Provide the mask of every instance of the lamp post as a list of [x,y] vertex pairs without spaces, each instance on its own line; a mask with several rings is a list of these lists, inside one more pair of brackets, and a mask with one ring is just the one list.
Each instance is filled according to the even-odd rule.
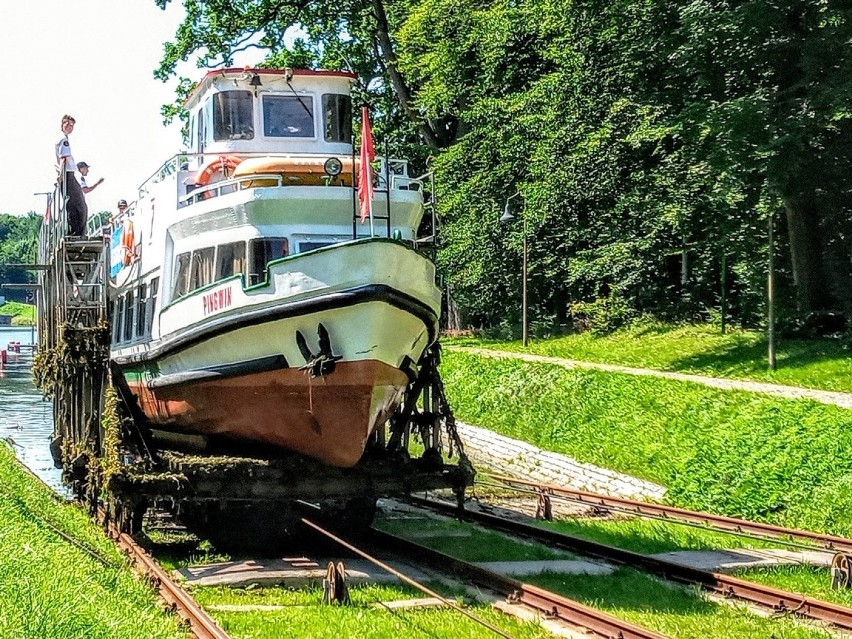
[[[527,248],[527,240],[526,217],[524,212],[521,215],[523,225],[522,228],[523,244],[522,261],[522,345],[527,348],[529,342],[528,333],[527,274],[528,255]],[[499,222],[509,222],[515,219],[516,216],[512,213],[511,206],[511,200],[516,197],[520,196],[520,192],[517,192],[507,198],[503,215],[500,218]]]

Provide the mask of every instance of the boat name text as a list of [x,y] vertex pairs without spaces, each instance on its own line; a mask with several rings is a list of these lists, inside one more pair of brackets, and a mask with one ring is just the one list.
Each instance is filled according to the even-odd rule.
[[202,296],[203,311],[205,315],[224,309],[232,305],[232,288],[228,288],[208,293]]

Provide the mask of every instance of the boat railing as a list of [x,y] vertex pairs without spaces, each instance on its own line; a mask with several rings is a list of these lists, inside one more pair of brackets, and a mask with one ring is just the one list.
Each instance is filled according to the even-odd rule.
[[[170,158],[139,187],[140,200],[147,192],[150,184],[159,182],[173,175],[179,176],[183,173],[183,180],[176,198],[177,207],[181,208],[243,189],[262,187],[281,187],[287,184],[284,174],[271,172],[259,173],[223,179],[210,184],[198,185],[189,182],[193,174],[190,164],[205,166],[208,160],[232,155],[244,160],[250,158],[277,158],[334,157],[332,154],[272,152],[177,153]],[[393,233],[391,218],[393,205],[391,195],[392,191],[415,191],[423,194],[425,202],[431,199],[434,192],[434,173],[428,173],[418,177],[411,177],[407,174],[408,164],[406,160],[390,158],[379,158],[377,168],[373,171],[374,193],[386,193],[386,203],[374,208],[372,219],[377,221],[387,237],[391,237]],[[350,184],[334,183],[331,175],[323,180],[327,186],[353,190],[353,238],[359,237],[358,223],[359,215],[353,175]],[[434,243],[435,215],[433,206],[431,236],[414,240],[415,245],[427,250]],[[376,228],[371,221],[370,234],[375,234]],[[357,159],[353,158],[353,169]]]
[[264,181],[264,186],[277,186],[279,187],[283,185],[283,179],[281,175],[261,174],[251,174],[227,179],[208,185],[194,187],[191,192],[182,197],[178,198],[178,206],[182,207],[186,205],[246,188],[251,188],[254,183],[260,180]]
[[52,253],[68,233],[68,223],[65,208],[66,196],[64,179],[55,186],[53,192],[47,194],[47,204],[39,235],[39,251],[40,263],[45,263],[49,260]]
[[[139,186],[139,195],[140,199],[147,193],[148,187],[151,183],[159,182],[167,177],[189,169],[190,162],[194,160],[201,160],[200,164],[204,165],[204,160],[233,155],[242,159],[266,157],[273,158],[281,158],[304,157],[308,155],[315,155],[319,157],[332,157],[334,154],[310,154],[275,152],[194,153],[185,152],[175,154],[167,160]],[[378,168],[374,170],[374,180],[377,191],[388,191],[387,186],[390,182],[390,190],[399,190],[420,191],[424,188],[421,178],[413,178],[407,175],[407,161],[393,158],[380,158]],[[200,186],[192,189],[193,195],[205,191],[215,194],[216,188],[202,190]],[[273,174],[263,174],[264,179],[270,179]],[[182,199],[192,201],[188,193]],[[225,186],[222,181],[215,183],[221,186]],[[191,183],[187,187],[195,187]]]

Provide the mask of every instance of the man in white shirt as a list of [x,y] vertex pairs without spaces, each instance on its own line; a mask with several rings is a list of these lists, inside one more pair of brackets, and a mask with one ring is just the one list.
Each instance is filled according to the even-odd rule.
[[97,182],[90,186],[87,185],[87,178],[90,166],[86,162],[82,161],[77,163],[77,170],[80,172],[81,176],[79,183],[84,194],[88,194],[92,191],[104,181],[103,177],[99,178]]
[[76,167],[67,136],[73,131],[76,121],[71,115],[63,115],[61,122],[61,129],[64,135],[55,146],[59,174],[57,183],[64,186],[64,192],[67,198],[65,207],[67,215],[69,236],[83,236],[85,232],[87,216],[87,207],[82,189],[76,179],[75,174]]

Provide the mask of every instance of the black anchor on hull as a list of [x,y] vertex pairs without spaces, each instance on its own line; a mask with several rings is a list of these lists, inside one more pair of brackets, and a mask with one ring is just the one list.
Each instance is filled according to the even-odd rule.
[[312,377],[319,377],[331,374],[336,369],[336,362],[342,358],[333,354],[330,342],[330,338],[327,330],[321,322],[318,326],[319,353],[315,354],[311,351],[304,336],[301,331],[296,330],[296,339],[297,345],[306,363],[300,370],[309,370]]

